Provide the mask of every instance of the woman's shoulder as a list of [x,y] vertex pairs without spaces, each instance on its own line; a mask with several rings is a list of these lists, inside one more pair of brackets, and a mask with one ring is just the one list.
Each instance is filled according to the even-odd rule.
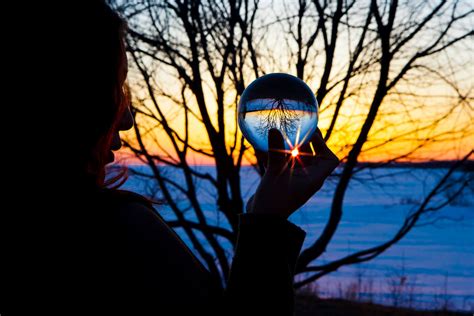
[[130,220],[134,218],[136,219],[153,220],[159,219],[159,216],[156,211],[151,200],[141,195],[130,191],[113,189],[105,189],[96,193],[97,203],[102,209],[107,210],[108,215],[114,215],[124,220]]
[[126,190],[112,189],[104,189],[97,192],[101,197],[115,203],[138,203],[146,205],[152,207],[152,203],[151,200],[144,196],[134,192]]
[[153,206],[153,202],[147,198],[139,194],[127,190],[104,190],[98,194],[100,200],[99,205],[99,212],[103,214],[107,226],[115,227],[119,234],[126,234],[129,238],[148,239],[154,239],[156,236],[164,234],[168,229],[167,224],[161,216]]

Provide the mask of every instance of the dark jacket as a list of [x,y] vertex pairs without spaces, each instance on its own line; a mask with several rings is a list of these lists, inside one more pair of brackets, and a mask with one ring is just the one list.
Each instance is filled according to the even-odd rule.
[[49,229],[37,255],[33,257],[27,279],[18,278],[19,284],[11,299],[26,302],[36,302],[38,312],[45,310],[48,314],[154,315],[292,315],[294,302],[293,275],[296,261],[305,236],[304,230],[277,216],[249,214],[240,215],[238,238],[229,279],[224,287],[216,280],[148,202],[138,195],[122,191],[103,191],[76,203],[72,208],[80,206],[81,210],[72,218],[65,213],[63,221],[56,216],[55,228]]

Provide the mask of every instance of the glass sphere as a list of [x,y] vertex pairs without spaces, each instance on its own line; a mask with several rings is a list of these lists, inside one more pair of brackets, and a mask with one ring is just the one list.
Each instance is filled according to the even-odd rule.
[[312,91],[305,82],[294,76],[283,73],[273,73],[262,76],[251,83],[244,91],[240,99],[238,107],[238,124],[244,136],[255,149],[266,152],[268,148],[268,133],[271,128],[276,128],[281,132],[285,140],[285,146],[287,150],[297,149],[311,138],[317,127],[318,119],[318,103]]

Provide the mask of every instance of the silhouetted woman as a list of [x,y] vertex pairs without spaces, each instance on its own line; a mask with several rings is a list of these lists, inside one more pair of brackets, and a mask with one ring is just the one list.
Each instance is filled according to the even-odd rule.
[[[16,242],[6,257],[7,266],[3,272],[4,286],[9,294],[2,298],[3,310],[13,313],[28,310],[38,315],[68,314],[135,315],[292,315],[294,300],[292,281],[296,262],[306,233],[286,219],[315,193],[338,164],[338,159],[326,146],[319,133],[312,138],[319,155],[308,160],[305,167],[294,170],[291,178],[286,155],[273,150],[269,154],[266,172],[257,190],[247,206],[247,213],[239,216],[238,238],[229,279],[224,286],[210,274],[145,198],[133,193],[105,188],[105,166],[113,160],[113,151],[121,147],[119,132],[132,128],[133,121],[124,87],[127,74],[127,60],[124,40],[126,27],[122,19],[101,1],[90,1],[62,8],[64,12],[37,25],[37,32],[45,37],[44,46],[34,46],[34,51],[47,51],[45,59],[36,61],[44,67],[44,76],[37,81],[43,88],[50,87],[41,120],[43,141],[35,155],[44,157],[35,167],[33,191],[39,196],[38,200],[25,201],[26,205],[37,205],[37,209],[17,213],[15,233],[10,235]],[[283,149],[283,138],[277,130],[270,130],[269,148]],[[51,29],[62,36],[51,36]]]

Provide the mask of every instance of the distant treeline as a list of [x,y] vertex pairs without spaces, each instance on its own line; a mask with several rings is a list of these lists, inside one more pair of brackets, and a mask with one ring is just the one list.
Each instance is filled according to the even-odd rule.
[[[455,160],[446,160],[444,161],[439,161],[417,162],[402,162],[378,163],[364,162],[358,163],[359,168],[360,167],[373,168],[377,167],[396,168],[449,168],[453,166],[456,162]],[[469,172],[474,172],[474,160],[467,160],[459,169]]]

